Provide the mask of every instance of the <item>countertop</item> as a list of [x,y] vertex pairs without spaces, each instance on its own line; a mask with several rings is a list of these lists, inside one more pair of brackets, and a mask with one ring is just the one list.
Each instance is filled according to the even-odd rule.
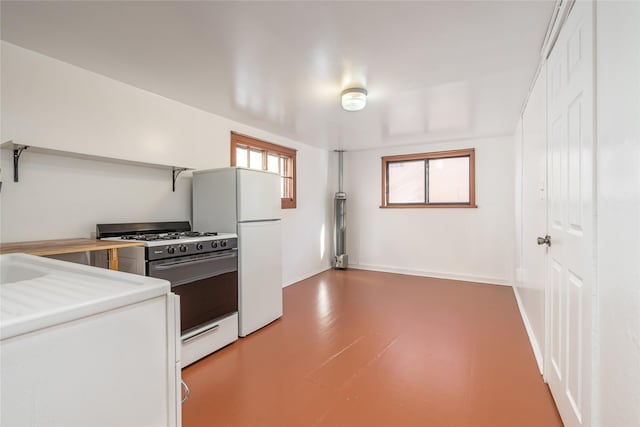
[[38,241],[20,242],[0,244],[0,254],[17,253],[24,253],[32,255],[43,256],[103,250],[117,249],[126,247],[143,246],[143,242],[115,241],[110,241],[81,238],[76,238],[72,239],[46,240]]

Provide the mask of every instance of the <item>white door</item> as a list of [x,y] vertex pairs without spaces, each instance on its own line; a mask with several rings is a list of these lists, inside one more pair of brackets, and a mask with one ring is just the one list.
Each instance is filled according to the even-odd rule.
[[594,285],[594,219],[593,132],[594,121],[593,102],[594,67],[593,60],[593,3],[589,1],[576,1],[547,61],[548,85],[548,162],[549,177],[548,229],[551,239],[547,263],[547,299],[546,303],[547,333],[545,375],[565,426],[590,426],[591,380],[591,308]]
[[547,229],[546,166],[547,158],[547,136],[546,117],[547,113],[546,92],[546,68],[543,67],[533,87],[522,117],[522,206],[521,210],[522,230],[522,248],[520,268],[520,282],[517,290],[528,324],[531,343],[541,372],[543,372],[545,325],[545,294],[546,250],[536,244],[537,237],[546,235]]
[[281,220],[274,221],[238,223],[239,252],[239,335],[243,337],[277,319],[282,316],[283,311],[282,292],[282,251]]
[[262,171],[238,168],[237,171],[237,206],[238,222],[255,221],[281,218],[280,176],[274,173]]

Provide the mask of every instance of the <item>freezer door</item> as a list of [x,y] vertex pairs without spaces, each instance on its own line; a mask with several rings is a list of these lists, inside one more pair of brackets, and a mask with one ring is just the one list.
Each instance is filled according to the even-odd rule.
[[237,202],[238,222],[257,221],[281,218],[280,177],[276,174],[257,170],[243,169],[237,169]]
[[282,290],[281,221],[242,223],[238,224],[239,250],[239,336],[245,336],[282,316],[283,311],[282,298]]
[[193,172],[193,195],[192,199],[193,207],[193,229],[199,231],[210,231],[236,233],[237,214],[236,209],[236,168],[222,168],[209,170],[197,171]]

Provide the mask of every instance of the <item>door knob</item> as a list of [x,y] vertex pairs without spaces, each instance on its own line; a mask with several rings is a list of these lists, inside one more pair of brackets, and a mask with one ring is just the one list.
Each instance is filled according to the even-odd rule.
[[540,245],[547,245],[549,248],[551,245],[551,237],[548,235],[543,236],[545,237],[538,237],[537,240],[537,244]]

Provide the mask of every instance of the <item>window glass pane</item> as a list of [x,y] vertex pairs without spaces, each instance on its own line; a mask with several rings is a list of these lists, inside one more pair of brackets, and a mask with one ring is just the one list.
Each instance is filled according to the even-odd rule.
[[262,169],[262,151],[251,150],[250,152],[249,159],[249,163],[250,161],[249,167],[255,169]]
[[469,157],[456,157],[458,158],[429,159],[429,203],[469,203]]
[[279,158],[277,155],[269,154],[267,160],[267,170],[273,172],[278,173],[279,171]]
[[417,161],[410,161],[392,162],[388,163],[388,203],[425,203],[425,160],[419,160]]
[[288,159],[284,156],[279,157],[280,167],[280,173],[282,177],[281,180],[281,198],[289,198],[290,196],[291,179],[287,178],[288,171],[287,164]]
[[247,149],[243,147],[236,147],[236,166],[242,167],[246,167],[248,166],[247,161]]

